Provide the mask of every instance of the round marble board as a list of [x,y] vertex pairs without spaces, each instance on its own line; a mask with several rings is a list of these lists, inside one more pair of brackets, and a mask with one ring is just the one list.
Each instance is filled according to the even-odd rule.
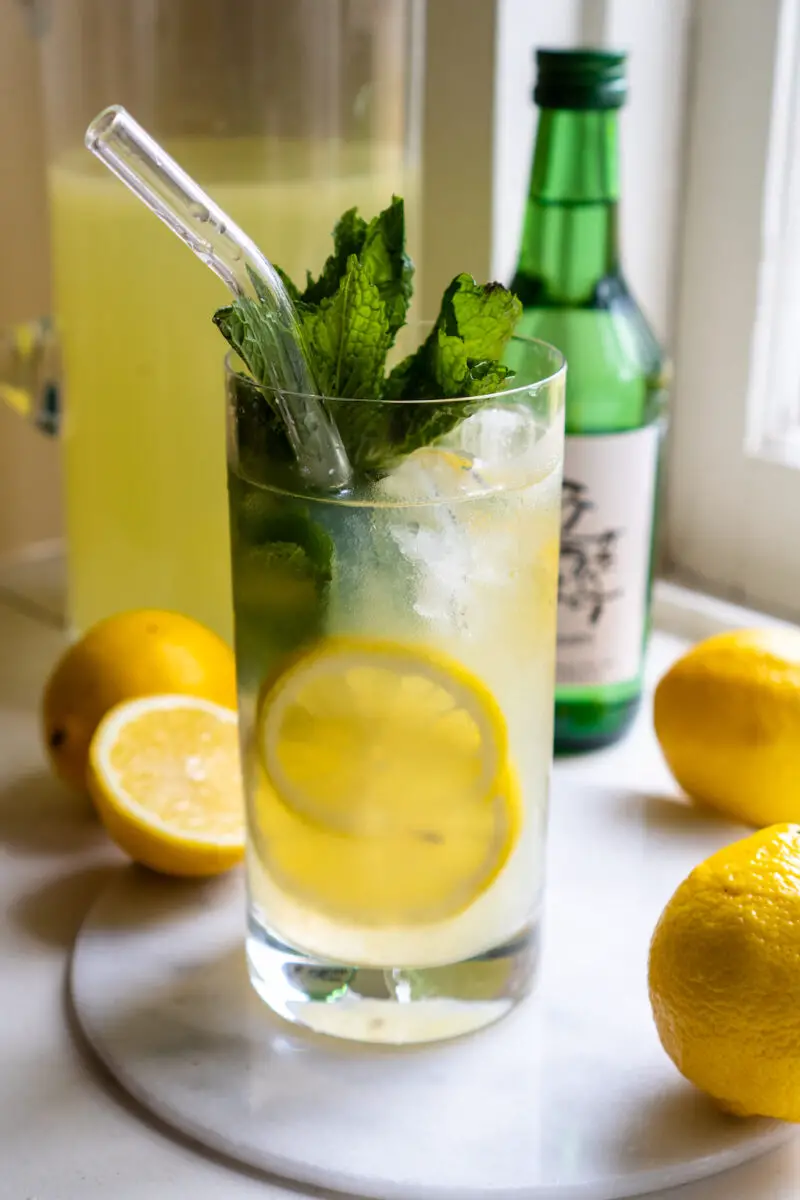
[[535,997],[496,1026],[456,1041],[407,1049],[360,1046],[302,1032],[272,1016],[249,988],[243,956],[243,885],[239,875],[209,884],[168,882],[132,868],[117,876],[92,909],[77,940],[70,984],[78,1022],[101,1059],[133,1097],[169,1124],[236,1161],[304,1183],[372,1197],[513,1198],[536,1200],[614,1200],[680,1184],[730,1168],[777,1145],[791,1131],[775,1122],[729,1118],[683,1081],[659,1046],[647,999],[646,962],[649,938],[662,906],[688,869],[742,831],[672,799],[572,784],[562,778],[553,794],[542,975]]

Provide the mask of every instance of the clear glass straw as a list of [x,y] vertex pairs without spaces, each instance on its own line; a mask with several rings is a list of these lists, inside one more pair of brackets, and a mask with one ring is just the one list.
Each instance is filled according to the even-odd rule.
[[265,324],[274,332],[272,352],[265,357],[274,394],[299,466],[313,486],[341,490],[351,482],[351,468],[335,423],[319,391],[304,349],[295,308],[276,270],[254,243],[123,107],[115,105],[104,110],[90,123],[85,136],[86,146],[225,283],[234,296],[247,296],[268,305],[275,319]]

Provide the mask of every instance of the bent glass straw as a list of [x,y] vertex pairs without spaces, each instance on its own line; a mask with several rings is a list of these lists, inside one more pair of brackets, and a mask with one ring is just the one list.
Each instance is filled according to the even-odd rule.
[[267,324],[274,334],[272,351],[266,358],[272,387],[299,467],[313,486],[332,490],[347,487],[352,473],[340,435],[323,397],[319,395],[311,365],[306,357],[295,308],[277,272],[255,244],[122,106],[114,105],[102,111],[90,124],[85,135],[86,146],[221,279],[236,297],[247,296],[268,305],[276,319]]

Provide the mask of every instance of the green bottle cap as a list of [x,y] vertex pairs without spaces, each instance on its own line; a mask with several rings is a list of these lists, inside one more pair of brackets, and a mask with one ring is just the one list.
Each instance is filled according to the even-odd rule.
[[626,53],[620,52],[589,50],[552,50],[538,49],[536,53],[537,77],[533,98],[538,107],[550,109],[595,110],[620,108],[625,103],[627,92],[625,69],[626,65]]

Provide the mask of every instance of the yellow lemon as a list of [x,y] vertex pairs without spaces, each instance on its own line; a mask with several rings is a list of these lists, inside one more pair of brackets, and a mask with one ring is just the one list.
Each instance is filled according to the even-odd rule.
[[518,786],[508,762],[506,724],[495,699],[482,683],[456,661],[423,648],[356,638],[328,639],[298,658],[262,692],[256,729],[261,775],[254,818],[262,858],[280,886],[324,911],[365,924],[400,924],[441,919],[458,913],[483,892],[502,869],[518,839],[523,814]]
[[114,615],[96,624],[64,653],[47,681],[42,702],[42,717],[45,746],[54,772],[67,783],[82,790],[86,785],[86,769],[90,740],[100,720],[109,709],[126,700],[147,694],[176,693],[200,696],[228,707],[236,707],[235,668],[232,651],[217,635],[199,623],[180,614],[153,610],[138,610]]
[[759,1115],[796,1122],[800,1117],[800,826],[778,825],[759,832],[720,851],[694,870],[677,890],[661,916],[652,941],[649,965],[650,999],[662,1045],[683,1075],[729,1110],[740,1115]]
[[115,707],[103,718],[92,739],[88,775],[89,790],[108,834],[134,861],[170,876],[209,876],[227,870],[242,858],[244,850],[244,815],[235,712],[203,699],[176,695],[147,696]]
[[505,865],[518,838],[522,820],[522,805],[516,777],[510,772],[481,807],[468,807],[457,822],[452,810],[446,814],[428,813],[424,823],[415,822],[413,811],[404,829],[398,817],[393,830],[364,836],[334,830],[305,819],[280,801],[268,784],[260,789],[254,817],[260,856],[274,881],[294,898],[331,917],[365,926],[397,926],[426,924],[456,916],[487,890]]
[[655,693],[654,724],[661,748],[676,779],[689,795],[739,820],[760,826],[787,821],[800,821],[800,631],[779,629],[735,631],[713,637],[692,648],[662,678]]

